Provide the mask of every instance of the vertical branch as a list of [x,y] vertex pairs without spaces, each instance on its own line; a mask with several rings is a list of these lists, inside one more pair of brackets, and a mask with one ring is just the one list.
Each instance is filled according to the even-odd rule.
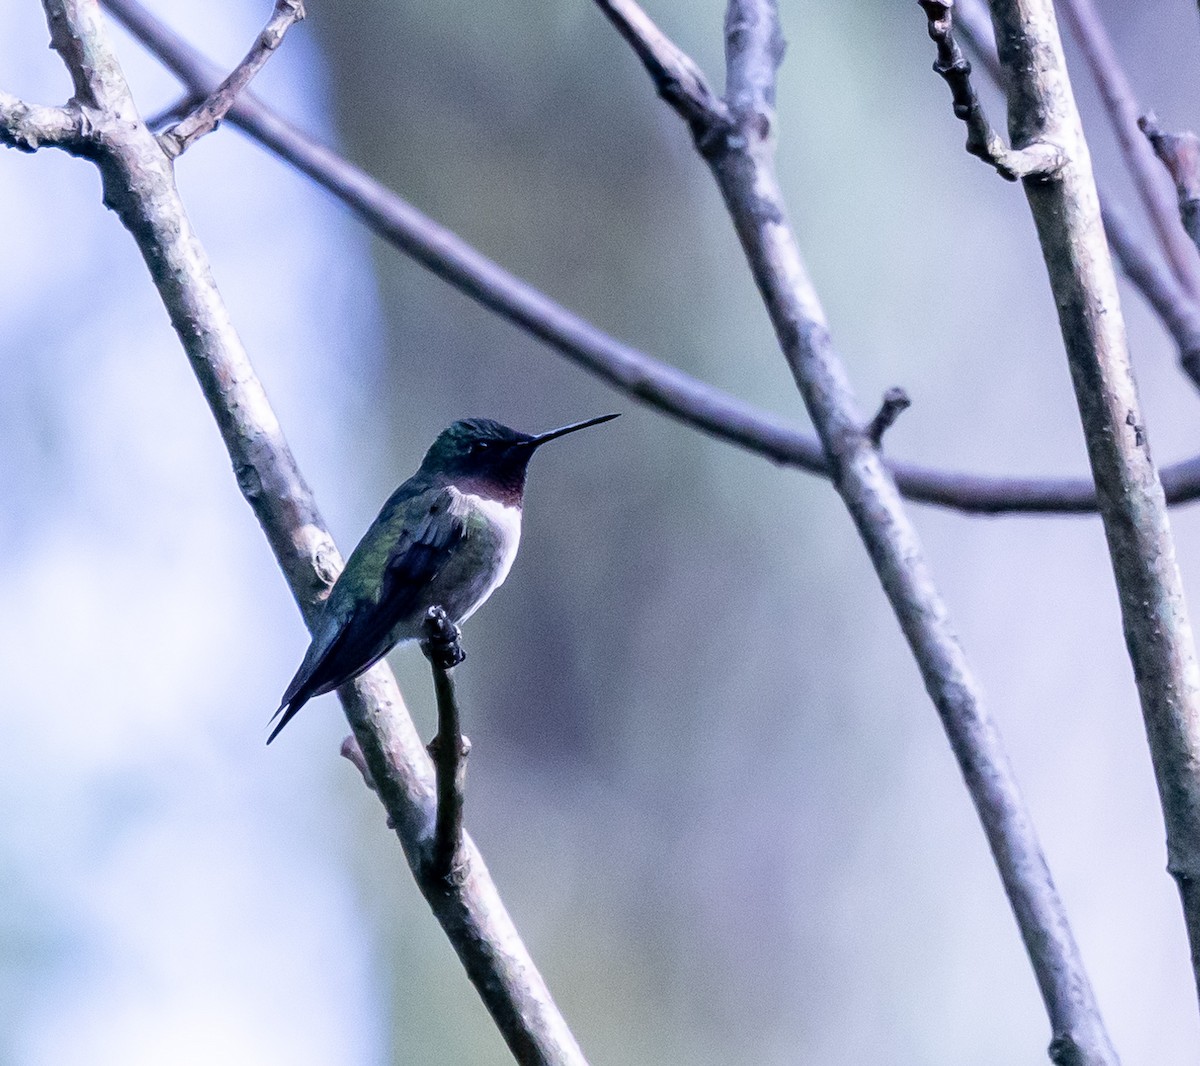
[[437,787],[437,809],[433,837],[425,876],[435,881],[452,879],[462,859],[466,764],[471,745],[462,733],[460,713],[450,670],[465,658],[460,641],[460,633],[441,607],[434,606],[427,612],[421,649],[431,664],[438,712],[438,732],[428,747],[434,763]]
[[1050,139],[1061,145],[1068,161],[1054,179],[1024,183],[1039,235],[1058,312],[1118,590],[1125,636],[1135,674],[1167,829],[1168,866],[1180,889],[1197,982],[1200,988],[1200,675],[1162,488],[1152,458],[1127,351],[1126,337],[1087,147],[1066,68],[1051,0],[990,0],[1000,57],[1009,77],[1009,126],[1014,143]]

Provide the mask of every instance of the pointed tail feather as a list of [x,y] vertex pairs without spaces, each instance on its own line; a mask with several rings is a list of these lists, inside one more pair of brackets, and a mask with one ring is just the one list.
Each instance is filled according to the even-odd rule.
[[274,722],[282,713],[282,717],[268,737],[266,742],[269,746],[279,733],[307,702],[308,696],[289,702],[285,701],[271,718],[269,722]]

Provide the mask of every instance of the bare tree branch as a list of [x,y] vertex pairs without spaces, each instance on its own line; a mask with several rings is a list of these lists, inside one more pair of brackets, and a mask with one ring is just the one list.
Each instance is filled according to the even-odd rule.
[[460,633],[441,607],[431,607],[427,614],[421,647],[432,668],[438,712],[438,732],[428,747],[435,769],[437,788],[437,809],[435,827],[428,858],[428,877],[451,881],[458,875],[462,861],[463,819],[467,757],[470,750],[469,740],[462,734],[460,714],[450,670],[465,658],[460,641]]
[[[1178,346],[1181,366],[1196,387],[1200,389],[1200,303],[1186,291],[1173,271],[1163,261],[1145,251],[1143,238],[1135,232],[1117,197],[1098,185],[1103,217],[1111,248],[1126,275],[1152,307]],[[955,0],[955,26],[970,45],[996,85],[1006,92],[1008,80],[997,55],[989,15],[982,0]],[[1177,481],[1178,471],[1170,466],[1160,470],[1169,503],[1176,502],[1172,493]]]
[[0,89],[0,145],[31,153],[41,147],[60,147],[68,150],[79,147],[82,142],[83,115],[78,107],[54,107],[28,103]]
[[1151,111],[1138,122],[1158,158],[1175,184],[1178,200],[1179,216],[1187,233],[1200,248],[1200,138],[1190,131],[1177,134],[1166,132],[1159,127],[1156,116]]
[[1179,224],[1179,217],[1160,167],[1139,128],[1140,110],[1128,79],[1093,0],[1060,0],[1060,6],[1072,33],[1078,42],[1100,91],[1127,168],[1174,274],[1193,299],[1200,297],[1200,259]]
[[1120,306],[1083,131],[1073,97],[1051,0],[990,0],[1003,60],[1009,75],[1009,124],[1013,141],[1050,140],[1062,145],[1068,161],[1054,180],[1024,183],[1055,297],[1118,590],[1126,641],[1133,664],[1166,823],[1169,868],[1181,891],[1197,983],[1200,989],[1200,674],[1167,512],[1139,407]]
[[[1109,244],[1126,275],[1154,309],[1165,327],[1176,341],[1181,367],[1196,386],[1200,387],[1200,305],[1185,292],[1180,282],[1161,260],[1148,254],[1143,247],[1144,241],[1134,234],[1133,228],[1117,203],[1101,197],[1102,219]],[[1172,467],[1162,469],[1161,474],[1168,501],[1172,503],[1171,486],[1175,475]]]
[[724,101],[711,90],[704,76],[692,59],[667,38],[636,4],[626,0],[598,0],[598,5],[621,35],[636,52],[654,81],[660,95],[695,129],[729,127],[729,113]]
[[967,126],[966,151],[989,164],[1006,180],[1016,181],[1022,178],[1046,177],[1054,173],[1061,164],[1061,154],[1055,145],[1042,143],[1033,143],[1020,150],[1008,148],[988,121],[970,80],[971,67],[954,38],[952,13],[954,6],[953,0],[917,0],[927,15],[929,35],[938,50],[933,70],[946,81],[951,90],[955,115]]
[[876,449],[881,448],[884,434],[888,431],[902,413],[910,407],[912,402],[906,391],[898,387],[892,387],[884,395],[879,409],[866,428],[866,435]]
[[[829,477],[829,471],[819,441],[785,422],[613,338],[516,277],[326,147],[302,133],[247,91],[241,95],[229,114],[229,121],[339,198],[378,235],[477,302],[518,326],[616,389],[684,424],[780,463]],[[1084,514],[1096,512],[1094,487],[1088,478],[1015,478],[965,474],[896,461],[886,462],[902,492],[914,501],[955,509],[970,514]],[[215,67],[134,0],[102,0],[106,7],[191,90],[206,94],[216,82]],[[1171,502],[1183,504],[1200,498],[1200,460],[1197,456],[1162,471]]]
[[692,126],[727,205],[786,358],[824,447],[835,485],[856,524],[940,716],[984,828],[1042,992],[1054,1034],[1050,1051],[1056,1062],[1116,1063],[1062,906],[994,724],[951,623],[895,486],[863,422],[787,217],[774,166],[773,141],[775,73],[784,49],[774,0],[730,0],[726,15],[727,103],[735,128],[719,142]]
[[219,86],[172,127],[159,135],[159,143],[169,157],[174,158],[182,154],[192,143],[215,129],[236,101],[238,96],[263,67],[278,48],[287,32],[295,23],[304,19],[305,11],[302,0],[276,0],[272,16],[251,49],[239,64]]
[[[204,249],[194,233],[174,183],[172,163],[138,115],[95,0],[44,0],[54,45],[75,79],[76,98],[87,111],[86,145],[74,151],[95,160],[102,174],[105,199],[136,241],[207,400],[232,461],[238,484],[260,523],[302,611],[311,625],[317,601],[340,570],[341,560],[215,286]],[[540,1066],[583,1066],[585,1060],[519,937],[474,846],[466,839],[454,883],[425,876],[434,816],[430,766],[389,670],[381,664],[338,691],[354,736],[421,889],[518,1062]]]

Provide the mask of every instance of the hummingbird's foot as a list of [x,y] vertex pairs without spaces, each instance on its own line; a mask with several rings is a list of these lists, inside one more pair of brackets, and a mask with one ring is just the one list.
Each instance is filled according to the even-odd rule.
[[422,651],[432,664],[439,669],[448,670],[459,664],[465,659],[466,655],[461,645],[461,632],[458,626],[451,622],[444,609],[435,605],[428,608],[422,628],[424,636],[420,643]]

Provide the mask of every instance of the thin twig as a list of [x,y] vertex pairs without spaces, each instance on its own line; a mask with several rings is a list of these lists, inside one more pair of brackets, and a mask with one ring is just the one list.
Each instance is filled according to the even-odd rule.
[[[1143,237],[1136,234],[1118,197],[1098,184],[1101,207],[1111,248],[1126,275],[1154,310],[1177,345],[1181,367],[1196,387],[1200,389],[1200,303],[1185,290],[1172,269],[1163,261],[1145,250]],[[982,0],[955,0],[956,28],[972,48],[994,84],[1003,91],[1007,91],[1008,78],[998,59],[989,15]],[[1160,471],[1169,504],[1176,502],[1173,493],[1180,472],[1171,466]]]
[[1139,128],[1140,109],[1128,79],[1093,0],[1059,0],[1058,5],[1081,49],[1099,89],[1125,163],[1174,275],[1194,299],[1200,297],[1200,263],[1195,248],[1179,225],[1179,216],[1161,169]]
[[[233,464],[237,482],[265,532],[279,564],[310,626],[319,597],[339,571],[342,562],[215,286],[206,253],[193,231],[174,182],[173,166],[138,115],[95,0],[44,0],[54,48],[60,52],[75,82],[75,98],[88,108],[87,145],[74,150],[96,162],[103,178],[105,200],[136,240],[213,414]],[[461,877],[433,884],[421,875],[434,820],[430,765],[389,670],[382,663],[339,690],[346,714],[384,806],[424,894],[518,1062],[538,1066],[583,1066],[585,1060],[517,933],[474,845],[464,836]]]
[[1152,458],[1129,358],[1124,325],[1081,122],[1074,101],[1051,0],[991,0],[993,17],[1006,47],[1000,52],[1009,76],[1009,120],[1013,139],[1052,139],[1063,146],[1068,162],[1054,181],[1024,184],[1054,294],[1118,590],[1124,632],[1138,688],[1166,825],[1168,866],[1180,887],[1198,991],[1200,987],[1200,671],[1162,489]]
[[729,113],[724,101],[712,91],[703,74],[690,57],[676,46],[645,14],[638,5],[627,0],[598,0],[598,5],[621,35],[633,48],[649,72],[661,97],[673,107],[691,126],[698,141],[729,126]]
[[877,450],[881,447],[884,434],[888,431],[902,413],[910,407],[912,402],[906,391],[899,387],[892,387],[885,392],[880,407],[865,430],[869,440]]
[[1052,175],[1061,163],[1061,154],[1055,145],[1035,142],[1021,149],[1009,149],[988,121],[970,80],[971,68],[953,36],[953,0],[917,0],[927,15],[928,32],[938,51],[933,70],[945,80],[951,91],[954,113],[967,127],[966,151],[992,166],[1005,180],[1016,181],[1022,178],[1042,178]]
[[[1134,235],[1133,228],[1116,202],[1101,196],[1102,218],[1108,242],[1124,273],[1153,308],[1176,342],[1181,367],[1195,385],[1200,386],[1200,305],[1187,294],[1176,277],[1159,258],[1146,251],[1144,244],[1149,243]],[[1161,474],[1169,504],[1172,500],[1171,487],[1175,474],[1172,467],[1162,469]]]
[[[626,395],[700,431],[777,462],[827,477],[830,473],[820,444],[813,436],[608,335],[492,261],[331,150],[301,132],[247,91],[230,112],[228,120],[341,200],[378,235],[483,306],[497,313]],[[1011,478],[969,474],[890,460],[886,462],[902,492],[912,500],[972,514],[1086,514],[1096,512],[1094,488],[1088,478]],[[215,66],[134,0],[103,0],[104,6],[187,86],[203,94],[216,82]],[[1184,504],[1200,498],[1200,460],[1199,456],[1163,470],[1171,502]]]
[[461,872],[466,765],[471,743],[462,733],[460,714],[450,671],[465,658],[460,641],[460,633],[441,607],[429,607],[423,627],[422,650],[431,665],[437,702],[438,731],[428,748],[434,764],[437,784],[437,810],[426,875],[432,879],[451,880]]
[[1178,201],[1178,212],[1188,236],[1200,249],[1200,139],[1192,132],[1172,133],[1161,130],[1154,112],[1150,112],[1139,120],[1139,126],[1175,185]]
[[215,129],[232,107],[240,94],[264,66],[280,45],[291,26],[305,18],[305,11],[302,0],[276,0],[271,17],[246,56],[209,96],[197,104],[174,126],[158,135],[159,143],[170,158],[178,157],[194,142]]
[[1062,906],[994,724],[958,639],[896,488],[864,426],[787,216],[775,169],[772,138],[775,74],[783,49],[774,0],[730,0],[726,15],[727,101],[736,128],[721,150],[706,157],[723,195],[786,358],[826,452],[835,485],[856,524],[940,716],[978,812],[1033,965],[1051,1021],[1056,1061],[1115,1063]]

